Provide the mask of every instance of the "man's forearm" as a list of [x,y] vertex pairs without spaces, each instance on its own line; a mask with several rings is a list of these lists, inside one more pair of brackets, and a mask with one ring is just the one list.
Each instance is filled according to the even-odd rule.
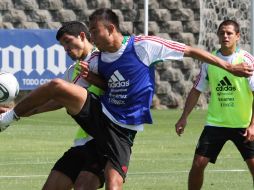
[[233,65],[206,51],[201,49],[192,47],[190,46],[186,46],[184,53],[185,56],[191,57],[207,63],[210,64],[217,66],[224,69],[233,74],[236,76],[247,77],[251,76],[253,72],[253,66],[246,63],[239,64]]
[[92,84],[102,89],[103,90],[105,90],[107,88],[107,84],[103,78],[98,75],[91,72],[89,72],[88,76],[84,79],[86,80],[91,84]]

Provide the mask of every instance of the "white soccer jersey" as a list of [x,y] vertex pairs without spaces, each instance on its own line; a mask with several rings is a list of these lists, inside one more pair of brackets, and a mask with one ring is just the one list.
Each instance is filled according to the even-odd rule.
[[[202,64],[200,72],[194,84],[194,88],[199,91],[202,92],[206,91],[208,88],[208,82],[207,78],[208,72],[208,65],[209,64],[206,63]],[[232,64],[233,61],[236,57],[237,52],[233,54],[228,56],[223,56],[219,51],[217,55],[217,56],[222,59]],[[244,62],[245,62],[251,65],[254,65],[254,57],[249,53],[246,51],[242,50],[240,51],[244,51]],[[248,78],[249,84],[251,90],[254,91],[254,75],[252,75],[252,76]]]
[[[182,60],[184,55],[185,44],[164,39],[154,36],[135,36],[134,43],[135,52],[141,61],[147,66],[151,66],[155,63],[160,61],[171,60]],[[112,53],[106,52],[101,52],[101,61],[111,64],[109,63],[116,61],[123,53],[128,44],[128,40],[126,40],[126,43],[122,45],[120,49],[116,52]],[[141,131],[143,130],[143,124],[139,125],[130,125],[119,123],[110,112],[106,109],[104,105],[102,104],[104,114],[113,122],[122,127],[134,130]],[[89,70],[97,74],[98,74],[98,54],[90,58]]]
[[75,68],[76,62],[74,63],[65,71],[64,75],[64,79],[69,82],[74,83],[85,88],[87,88],[89,85],[90,84],[86,82],[82,77],[76,76],[74,80],[73,77],[73,76]]
[[[77,62],[74,63],[70,66],[69,67],[65,72],[64,75],[64,79],[69,82],[74,83],[85,88],[89,87],[91,85],[81,77],[80,76],[76,76],[73,80],[73,77],[75,66]],[[98,55],[98,50],[94,51],[93,52],[88,54],[84,60],[85,61],[89,63],[90,63],[90,60],[94,58],[93,57]],[[91,64],[90,69],[90,70],[94,70]]]
[[[185,44],[169,40],[154,36],[135,36],[134,48],[135,48],[136,53],[140,59],[143,63],[149,66],[159,61],[172,60],[182,60],[184,55]],[[101,54],[101,58],[103,62],[107,62],[110,63],[118,59],[123,53],[128,43],[128,39],[125,44],[122,44],[121,48],[116,52],[112,53],[106,52],[102,52]],[[96,57],[96,55],[92,58],[90,60],[89,69],[93,72],[97,74],[98,74],[98,53]]]
[[[65,72],[64,75],[64,79],[69,82],[73,83],[85,88],[88,88],[90,84],[81,77],[79,75],[77,76],[73,79],[74,72],[76,63],[75,61]],[[87,136],[87,137],[76,139],[74,139],[74,143],[73,147],[80,146],[84,145],[85,144],[92,139],[94,139],[90,136]],[[89,61],[92,57],[93,56],[97,53],[99,52],[97,51],[93,51],[93,52],[88,54],[84,60],[85,62],[86,60],[89,64]],[[80,130],[82,129],[77,129]]]

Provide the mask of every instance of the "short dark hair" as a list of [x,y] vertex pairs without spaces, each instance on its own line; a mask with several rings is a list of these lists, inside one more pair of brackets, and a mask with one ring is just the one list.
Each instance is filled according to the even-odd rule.
[[67,22],[64,22],[61,28],[57,31],[56,38],[59,42],[60,38],[64,35],[62,34],[68,33],[66,34],[72,35],[76,37],[82,32],[84,32],[86,36],[87,39],[90,40],[90,34],[88,28],[84,23],[77,21],[71,21]]
[[232,20],[224,20],[219,26],[218,31],[217,29],[217,34],[219,32],[222,26],[226,26],[230,25],[234,26],[234,29],[236,33],[240,33],[240,27],[238,23],[236,21]]
[[106,22],[112,23],[116,28],[117,31],[120,31],[119,20],[119,19],[115,12],[114,13],[111,9],[105,8],[100,8],[102,9],[98,9],[93,12],[89,17],[89,22],[96,21],[104,21],[106,25]]

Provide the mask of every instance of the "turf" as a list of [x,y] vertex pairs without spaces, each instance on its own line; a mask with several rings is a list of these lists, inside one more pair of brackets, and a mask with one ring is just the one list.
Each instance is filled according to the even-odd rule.
[[[187,189],[187,183],[188,171],[192,162],[193,153],[205,119],[206,111],[202,110],[196,110],[191,114],[187,128],[183,136],[179,137],[175,134],[175,130],[174,125],[180,114],[180,110],[162,110],[160,111],[153,111],[154,124],[145,126],[145,130],[137,135],[134,145],[128,175],[123,189],[127,190],[182,190]],[[0,190],[36,190],[41,188],[51,168],[56,160],[72,145],[72,141],[76,130],[76,125],[72,119],[65,113],[65,110],[58,111],[39,115],[24,119],[14,124],[0,135]],[[215,165],[210,164],[205,173],[205,180],[203,190],[216,190],[220,189],[227,190],[252,189],[251,177],[246,166],[238,152],[231,142],[228,142],[222,151]]]

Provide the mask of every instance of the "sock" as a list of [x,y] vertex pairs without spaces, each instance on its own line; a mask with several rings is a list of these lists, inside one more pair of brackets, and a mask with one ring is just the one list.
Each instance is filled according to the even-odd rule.
[[10,110],[4,113],[0,114],[0,132],[4,130],[14,121],[20,120],[19,119],[19,118],[16,114],[13,109]]
[[19,115],[18,117],[17,115],[14,111],[13,109],[13,112],[14,120],[18,121],[20,119]]

